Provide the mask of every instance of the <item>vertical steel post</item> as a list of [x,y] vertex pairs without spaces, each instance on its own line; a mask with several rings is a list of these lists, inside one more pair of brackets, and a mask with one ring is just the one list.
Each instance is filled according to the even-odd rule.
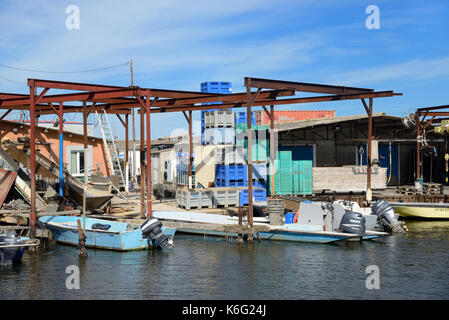
[[83,132],[84,154],[84,182],[83,203],[83,232],[85,235],[85,217],[87,208],[86,207],[86,195],[87,191],[88,175],[87,159],[88,155],[88,148],[87,127],[87,105],[86,101],[83,101]]
[[421,148],[418,138],[421,134],[421,128],[420,117],[420,113],[418,112],[415,113],[416,125],[417,129],[416,130],[417,139],[416,146],[416,181],[418,181],[421,177]]
[[128,142],[129,137],[128,132],[130,131],[128,130],[129,124],[129,116],[127,113],[125,116],[125,191],[128,192],[129,190],[129,140]]
[[[132,179],[135,183],[136,181],[136,149],[135,130],[135,112],[134,108],[131,108],[132,112],[132,131],[133,147],[132,166]],[[133,86],[133,63],[131,58],[130,61],[130,74],[131,80],[130,78],[131,83],[130,83],[132,88]]]
[[30,214],[30,218],[31,238],[35,239],[36,235],[36,201],[35,197],[36,193],[36,176],[35,172],[36,168],[36,155],[35,132],[36,119],[35,114],[35,99],[36,89],[34,84],[34,80],[30,80],[30,143],[30,175],[31,181],[30,185],[31,191],[30,203],[31,209]]
[[59,105],[59,192],[60,196],[64,197],[64,184],[63,169],[64,163],[63,161],[64,157],[63,138],[63,102],[60,102]]
[[83,101],[83,132],[84,154],[84,176],[83,199],[83,206],[82,210],[83,217],[82,215],[83,220],[82,233],[81,232],[81,228],[79,220],[77,221],[78,225],[79,241],[79,257],[83,258],[87,257],[87,251],[85,245],[86,236],[85,238],[86,216],[86,204],[87,182],[88,178],[87,157],[87,153],[88,149],[87,144],[87,118],[88,114],[87,113],[87,105],[86,101]]
[[271,195],[275,195],[275,179],[274,175],[275,175],[274,161],[275,157],[274,138],[274,107],[272,104],[270,107],[271,120],[270,118],[270,171],[271,177],[270,175],[271,189]]
[[151,219],[152,215],[152,202],[151,187],[152,189],[151,180],[151,142],[150,119],[150,97],[151,93],[148,89],[146,96],[146,112],[147,128],[146,126],[147,134],[146,156],[147,158],[146,166],[147,172],[146,176],[147,182],[146,180],[147,186],[147,219]]
[[189,189],[193,188],[192,187],[192,172],[193,154],[193,150],[192,131],[192,111],[189,111],[188,123],[189,125],[189,160],[188,173],[188,177]]
[[[247,122],[248,144],[248,157],[247,155],[248,160],[247,167],[248,189],[248,213],[247,218],[248,224],[252,229],[253,225],[253,191],[252,174],[253,170],[252,165],[252,134],[251,111],[251,87],[250,83],[246,83],[247,93]],[[252,234],[249,234],[248,241],[252,241]]]
[[368,131],[367,152],[367,186],[366,199],[369,203],[372,199],[371,182],[371,166],[372,158],[371,160],[372,152],[372,141],[373,119],[373,98],[369,98],[368,119]]
[[141,199],[141,218],[145,220],[145,164],[145,149],[144,151],[145,142],[144,129],[145,129],[144,125],[144,121],[145,111],[143,106],[140,106],[140,136],[141,140],[140,145],[140,177]]

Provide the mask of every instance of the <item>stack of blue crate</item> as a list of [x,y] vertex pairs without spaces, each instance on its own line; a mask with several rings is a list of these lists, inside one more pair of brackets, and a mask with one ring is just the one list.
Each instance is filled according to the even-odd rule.
[[236,187],[243,186],[247,185],[247,165],[237,164],[230,165],[216,164],[215,167],[215,187]]
[[[201,83],[201,92],[212,93],[224,94],[228,94],[232,92],[231,82],[214,82],[210,81]],[[220,109],[211,109],[207,110],[201,110],[201,142],[204,146],[206,144],[205,133],[205,112],[222,110]],[[217,104],[222,102],[210,102],[206,104]],[[225,136],[229,136],[229,133],[224,133]],[[235,132],[235,127],[234,130]]]

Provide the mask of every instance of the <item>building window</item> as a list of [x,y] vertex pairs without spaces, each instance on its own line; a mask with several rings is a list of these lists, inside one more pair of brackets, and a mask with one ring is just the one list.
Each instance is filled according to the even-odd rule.
[[71,174],[76,177],[77,176],[83,176],[84,174],[84,151],[71,151],[71,165],[70,163]]

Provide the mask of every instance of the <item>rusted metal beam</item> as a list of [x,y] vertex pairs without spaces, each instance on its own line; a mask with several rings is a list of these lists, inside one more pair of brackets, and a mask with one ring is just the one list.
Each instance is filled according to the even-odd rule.
[[270,160],[270,174],[271,174],[270,178],[271,188],[271,195],[275,195],[275,174],[274,169],[275,171],[274,165],[275,155],[274,140],[275,142],[274,135],[274,107],[272,104],[270,107]]
[[[247,165],[248,192],[248,213],[247,217],[250,228],[253,228],[253,190],[252,175],[253,171],[252,162],[252,130],[251,113],[251,109],[252,103],[256,100],[257,96],[260,92],[261,89],[259,87],[254,96],[252,96],[251,89],[251,82],[245,82],[247,93],[247,130],[248,138]],[[253,241],[252,236],[248,236],[248,241]]]
[[372,89],[360,88],[340,86],[319,84],[297,82],[278,80],[269,79],[253,78],[245,77],[245,86],[249,85],[253,88],[280,89],[286,89],[304,92],[322,93],[341,94],[362,93],[375,91]]
[[[429,112],[423,111],[427,113],[425,113],[426,118],[428,116],[436,116],[434,117],[441,116],[449,116],[449,112]],[[424,118],[424,115],[423,116]]]
[[192,111],[189,111],[189,114],[187,118],[188,119],[189,133],[189,161],[188,172],[189,188],[192,188],[192,174],[193,154],[193,146],[192,127]]
[[13,111],[13,110],[10,109],[8,110],[0,117],[0,121],[4,119],[9,113]]
[[58,81],[35,79],[29,79],[28,82],[32,80],[35,82],[35,86],[38,87],[52,88],[69,90],[84,91],[88,91],[95,92],[112,90],[119,89],[119,90],[126,89],[133,89],[150,90],[153,96],[157,96],[167,98],[184,98],[204,96],[211,95],[217,95],[212,93],[208,94],[208,93],[192,91],[173,90],[150,88],[142,88],[134,86],[125,87],[123,86],[118,86],[104,85],[81,83]]
[[421,151],[421,146],[419,140],[418,142],[418,138],[421,134],[421,126],[420,115],[421,117],[420,111],[415,112],[416,128],[416,138],[417,136],[416,145],[416,175],[415,179],[417,180],[422,178],[421,175],[421,159],[420,155]]
[[[235,103],[239,102],[244,103],[246,98],[246,93],[234,93],[232,94],[215,94],[212,96],[210,95],[193,98],[164,99],[159,101],[151,106],[162,108],[169,108],[178,106],[182,106],[193,105],[197,103],[224,102],[228,102]],[[269,99],[275,99],[278,97],[293,96],[295,91],[291,90],[270,90],[260,92],[258,99],[264,100]],[[115,105],[127,105],[135,107],[138,103],[136,100],[132,100],[128,101],[127,98],[113,98],[111,99],[106,99],[96,100],[99,102],[111,103]]]
[[186,113],[186,111],[182,111],[182,113],[184,116],[187,122],[189,123],[190,121],[189,117]]
[[35,93],[36,89],[33,81],[29,82],[30,93],[29,97],[30,111],[30,180],[31,178],[30,185],[31,192],[30,203],[31,210],[30,214],[30,218],[31,238],[35,239],[36,235],[36,172],[36,155],[35,132],[36,119],[35,114]]
[[152,215],[152,199],[151,192],[152,188],[151,179],[151,142],[150,119],[150,98],[151,94],[150,90],[147,90],[146,99],[146,112],[147,128],[146,126],[147,134],[147,144],[146,149],[147,161],[146,163],[147,173],[147,219],[151,219]]
[[[252,106],[274,105],[297,104],[303,103],[322,102],[332,101],[349,100],[355,100],[365,98],[372,98],[391,97],[397,95],[402,95],[391,91],[380,91],[382,92],[377,92],[362,94],[335,95],[325,96],[309,97],[288,99],[272,100],[256,100]],[[183,106],[168,108],[152,109],[151,112],[153,113],[170,112],[189,111],[213,109],[245,108],[247,107],[247,103],[233,103],[231,104],[216,104],[210,105],[188,106]]]
[[63,159],[64,150],[63,143],[63,113],[64,115],[63,108],[63,102],[59,102],[59,113],[57,113],[59,118],[59,192],[60,196],[64,197],[64,184]]
[[[125,129],[125,191],[128,192],[129,190],[129,129],[129,116],[127,113],[125,116],[125,125],[124,123]],[[119,116],[118,113],[117,116]]]
[[272,118],[273,120],[274,113],[271,113],[270,110],[269,112],[265,106],[262,106],[263,109],[269,118],[271,123]]
[[368,115],[368,130],[367,151],[367,185],[366,198],[369,203],[372,199],[371,182],[371,166],[372,158],[371,160],[372,152],[372,145],[373,123],[373,98],[369,98]]
[[93,102],[90,107],[87,111],[87,116],[89,116],[95,107],[96,106],[96,102]]
[[119,114],[116,114],[117,117],[125,128],[127,127],[126,123],[125,122],[121,117]]
[[38,104],[42,98],[48,91],[51,88],[44,88],[44,89],[35,100],[35,104]]
[[[96,105],[95,111],[99,112],[103,112],[103,109],[106,113],[111,114],[122,114],[126,115],[131,113],[131,111],[127,109],[107,109],[97,106]],[[82,112],[82,108],[76,107],[72,108],[68,107],[68,109],[64,108],[64,112],[65,114],[70,113],[78,113]],[[40,115],[45,115],[52,114],[55,112],[51,109],[47,109],[43,110],[36,110],[36,112]]]
[[145,114],[144,112],[145,108],[145,104],[141,104],[140,109],[140,135],[141,139],[140,148],[140,177],[141,199],[141,219],[145,219],[146,215],[145,214],[145,151],[144,146],[145,148],[144,123],[144,118]]
[[364,99],[362,98],[361,100],[367,114],[369,115],[370,111],[369,112],[369,108]]
[[[115,90],[93,92],[73,93],[64,94],[56,95],[49,95],[41,97],[39,101],[40,103],[57,102],[82,101],[95,102],[102,99],[109,98],[129,96],[134,96],[135,93],[135,89],[124,88]],[[14,99],[7,99],[2,101],[2,107],[14,106],[23,105],[27,105],[29,100],[28,98],[16,98]]]
[[435,106],[429,107],[418,108],[417,111],[419,112],[435,110],[444,109],[449,108],[449,105],[443,105],[439,106]]
[[424,130],[431,124],[432,124],[434,119],[435,119],[435,116],[433,116],[429,121],[428,119],[423,127],[423,131]]
[[[159,101],[154,107],[164,107],[184,105],[194,104],[199,103],[222,102],[245,102],[246,98],[246,93],[232,93],[230,94],[217,94],[214,96],[205,96],[194,98],[168,99]],[[293,96],[295,91],[291,90],[267,90],[259,93],[259,99],[275,99],[278,97]]]
[[[48,107],[49,105],[55,114],[59,115],[60,111],[59,113],[55,106],[51,103],[48,103]],[[36,111],[39,111],[39,114],[41,114],[39,109]]]

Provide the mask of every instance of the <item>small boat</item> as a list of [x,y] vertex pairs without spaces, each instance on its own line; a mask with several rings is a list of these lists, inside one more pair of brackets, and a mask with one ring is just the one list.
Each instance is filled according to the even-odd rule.
[[38,243],[27,243],[27,241],[31,239],[24,237],[19,236],[14,232],[9,232],[7,233],[0,233],[0,265],[7,265],[19,262],[21,260],[26,248],[30,246],[36,246]]
[[[85,225],[86,247],[111,250],[124,251],[142,250],[147,249],[149,245],[157,245],[163,249],[167,249],[173,247],[173,240],[176,229],[163,227],[161,223],[155,219],[149,220],[140,227],[131,225],[130,223],[91,218],[85,218]],[[65,216],[43,216],[38,219],[41,226],[50,230],[57,241],[65,244],[77,246],[79,239],[77,223],[79,219],[82,225],[83,221],[83,217]],[[150,221],[151,228],[146,228]]]
[[[328,243],[351,240],[369,240],[389,235],[388,233],[371,230],[366,230],[363,234],[347,232],[331,231],[327,231],[323,230],[323,224],[291,223],[293,224],[273,225],[269,225],[269,217],[253,217],[254,226],[265,226],[269,230],[259,232],[256,236],[263,240],[271,240],[301,242],[318,243]],[[219,236],[230,236],[235,237],[239,234],[231,232],[206,229],[201,227],[203,226],[216,224],[221,225],[236,225],[238,222],[237,217],[233,217],[222,215],[195,212],[167,211],[153,211],[153,216],[161,221],[182,222],[182,227],[177,228],[177,232],[206,235]],[[243,225],[247,224],[246,218],[243,218]]]
[[[103,189],[99,189],[97,185],[93,185],[89,183],[86,189],[86,209],[98,209],[100,208],[113,198],[113,194],[107,190]],[[66,180],[67,186],[73,199],[74,199],[81,207],[83,203],[84,185],[78,180],[74,178],[70,178]]]
[[395,209],[395,210],[401,217],[408,218],[435,219],[449,219],[449,203],[440,203],[404,202],[392,202],[391,204]]
[[[114,195],[111,192],[110,181],[108,186],[100,183],[88,183],[86,193],[86,206],[88,210],[95,209],[99,209],[112,199]],[[54,162],[39,152],[36,152],[36,163],[38,164],[36,168],[36,174],[46,178],[57,180],[59,179],[59,165]],[[84,184],[65,169],[63,169],[64,180],[64,184],[67,185],[71,197],[81,206],[83,205]],[[30,152],[29,150],[25,152],[10,144],[5,151],[24,166],[28,168],[29,166]]]

